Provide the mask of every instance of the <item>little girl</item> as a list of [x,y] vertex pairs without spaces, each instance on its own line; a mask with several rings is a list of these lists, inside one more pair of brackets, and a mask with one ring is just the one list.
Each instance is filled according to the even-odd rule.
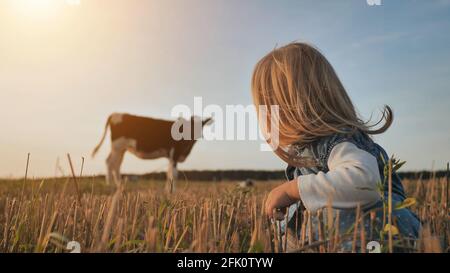
[[[265,211],[269,217],[273,217],[274,211],[289,207],[288,214],[290,220],[288,226],[288,248],[293,249],[298,248],[297,240],[301,233],[298,228],[294,232],[294,226],[301,227],[295,215],[304,215],[299,210],[306,209],[315,219],[310,219],[309,223],[316,232],[306,232],[317,241],[319,221],[326,221],[328,212],[323,211],[331,207],[333,211],[333,223],[323,223],[322,227],[333,225],[338,217],[339,232],[343,234],[353,227],[357,214],[366,216],[364,220],[365,233],[369,240],[380,240],[387,223],[386,212],[382,205],[388,201],[388,185],[384,170],[389,159],[383,148],[373,142],[370,135],[384,133],[393,122],[393,114],[389,106],[385,106],[382,119],[374,125],[370,125],[359,117],[347,93],[331,65],[319,51],[311,46],[303,43],[293,43],[274,50],[261,59],[256,65],[252,79],[252,92],[254,103],[259,111],[261,105],[268,109],[265,118],[259,113],[260,121],[267,125],[262,127],[265,134],[275,129],[279,132],[278,143],[270,143],[279,157],[288,163],[286,174],[290,181],[275,188],[270,192],[265,204]],[[408,239],[417,239],[421,221],[407,208],[392,209],[391,231],[397,238]],[[392,177],[392,202],[394,207],[405,199],[405,193],[399,177],[393,172]],[[271,128],[269,120],[278,115],[276,128]],[[272,105],[278,105],[277,115],[270,111]],[[384,120],[384,124],[378,129],[373,128]],[[323,212],[321,217],[317,216],[319,211]]]

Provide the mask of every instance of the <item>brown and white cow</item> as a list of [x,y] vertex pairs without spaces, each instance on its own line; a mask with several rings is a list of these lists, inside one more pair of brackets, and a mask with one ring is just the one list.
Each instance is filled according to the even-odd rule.
[[169,159],[169,166],[167,174],[167,181],[166,188],[169,192],[173,192],[175,188],[175,182],[177,178],[177,163],[184,162],[191,151],[198,138],[202,136],[202,130],[204,126],[212,122],[211,117],[203,120],[197,117],[193,117],[189,120],[181,118],[175,121],[170,121],[137,116],[128,114],[114,113],[108,117],[101,141],[95,148],[92,154],[93,158],[100,148],[106,136],[106,135],[109,126],[111,133],[111,151],[106,161],[108,171],[106,178],[108,184],[114,178],[120,179],[120,168],[125,152],[128,151],[142,159],[153,159],[165,157]]

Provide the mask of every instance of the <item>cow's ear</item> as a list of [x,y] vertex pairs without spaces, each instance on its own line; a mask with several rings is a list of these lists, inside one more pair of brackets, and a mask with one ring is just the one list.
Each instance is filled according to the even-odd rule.
[[193,115],[192,117],[191,115],[191,122],[198,122],[202,121],[200,116]]
[[213,118],[209,117],[210,118],[205,118],[207,119],[203,120],[202,124],[203,126],[207,125],[211,125],[214,121]]

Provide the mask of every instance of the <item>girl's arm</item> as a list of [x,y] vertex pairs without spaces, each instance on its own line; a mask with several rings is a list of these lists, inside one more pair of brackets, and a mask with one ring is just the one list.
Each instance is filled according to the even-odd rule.
[[359,204],[362,206],[374,203],[379,200],[380,197],[376,190],[376,185],[380,178],[377,161],[375,157],[369,153],[356,147],[353,143],[348,142],[344,142],[335,146],[331,152],[328,161],[329,170],[327,173],[321,172],[314,174],[301,176],[276,188],[270,193],[266,202],[266,212],[271,216],[270,212],[275,208],[283,208],[300,200],[308,210],[313,211],[325,207],[331,202],[332,207],[337,209],[354,208]]
[[376,158],[369,153],[358,148],[352,143],[346,141],[335,146],[331,152],[328,161],[329,173],[320,172],[317,174],[300,176],[297,183],[301,199],[306,208],[312,211],[328,206],[328,200],[332,201],[333,208],[341,209],[354,208],[359,204],[362,206],[379,201],[380,197],[375,187],[380,180],[380,175]]

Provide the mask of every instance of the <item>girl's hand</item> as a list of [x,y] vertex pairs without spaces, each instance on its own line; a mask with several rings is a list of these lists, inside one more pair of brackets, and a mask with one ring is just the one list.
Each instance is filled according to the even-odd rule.
[[265,213],[271,218],[275,217],[273,216],[274,209],[281,209],[284,215],[286,207],[299,201],[300,197],[296,178],[275,188],[270,192],[267,198],[265,205]]

